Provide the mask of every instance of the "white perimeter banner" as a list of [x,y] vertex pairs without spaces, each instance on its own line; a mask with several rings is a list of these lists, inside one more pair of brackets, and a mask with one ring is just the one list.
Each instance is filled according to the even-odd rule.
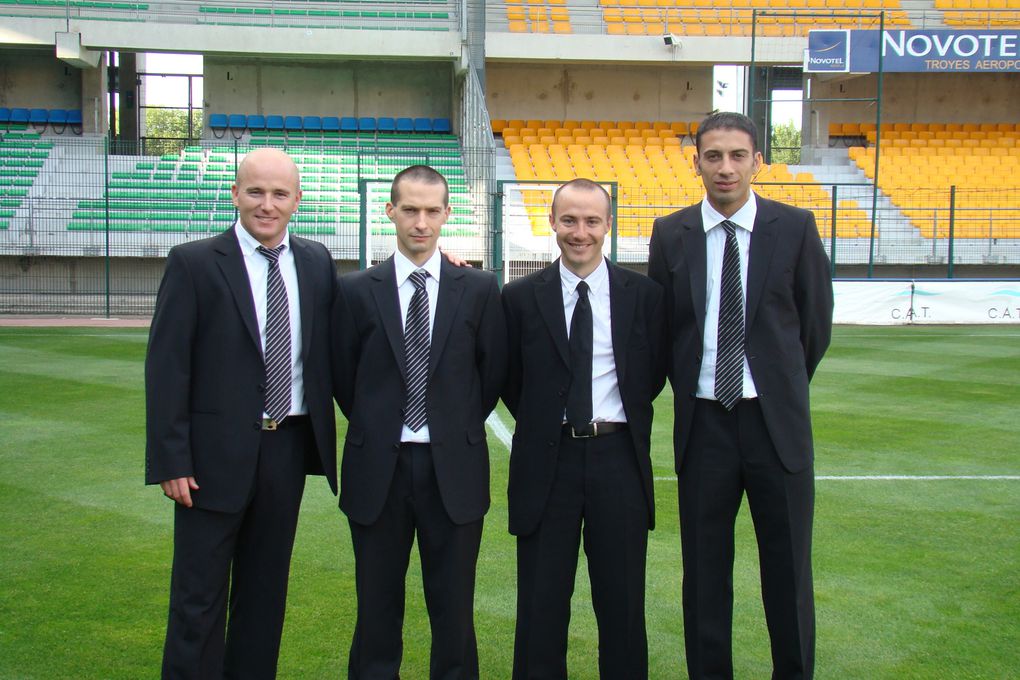
[[909,324],[1020,324],[1020,281],[974,280],[963,281],[945,280],[887,281],[836,280],[834,284],[835,303],[834,322],[842,324],[865,324],[886,325]]

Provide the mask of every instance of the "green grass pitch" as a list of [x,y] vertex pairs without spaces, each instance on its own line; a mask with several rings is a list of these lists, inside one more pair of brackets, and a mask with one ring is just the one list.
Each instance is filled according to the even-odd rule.
[[[987,477],[1020,475],[1020,327],[991,327],[840,327],[813,383],[817,487],[814,558],[818,624],[817,677],[823,679],[1017,678],[1020,630],[1020,480]],[[166,616],[171,552],[171,506],[155,487],[143,487],[143,330],[0,328],[0,679],[131,679],[157,677]],[[285,679],[334,678],[342,675],[354,622],[353,561],[346,523],[321,478],[309,479],[293,558],[290,598],[278,676]],[[680,593],[681,569],[671,445],[671,394],[659,398],[653,442],[658,518],[649,546],[646,599],[652,679],[684,678]],[[507,450],[491,435],[493,506],[486,523],[478,571],[476,618],[483,678],[509,678],[514,628],[515,549],[506,527]],[[738,678],[768,678],[770,663],[758,583],[756,550],[746,506],[738,519],[734,653]],[[583,559],[574,598],[569,663],[571,679],[596,679],[597,642]],[[426,679],[429,636],[416,560],[409,573],[403,678]],[[839,479],[882,475],[983,477],[978,479]]]

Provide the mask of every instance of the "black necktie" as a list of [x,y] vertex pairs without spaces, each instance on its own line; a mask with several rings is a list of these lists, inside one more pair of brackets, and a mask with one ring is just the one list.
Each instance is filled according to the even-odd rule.
[[575,305],[571,322],[569,339],[571,378],[571,384],[567,397],[566,414],[568,423],[578,432],[592,422],[592,374],[593,330],[592,311],[588,295],[589,288],[587,282],[581,281],[576,286],[578,297]]
[[267,379],[265,413],[278,422],[283,420],[289,413],[291,406],[292,372],[292,358],[290,316],[287,292],[279,267],[279,259],[285,247],[282,243],[272,250],[259,245],[258,250],[268,261],[268,269],[266,299],[266,335],[264,358]]
[[743,371],[745,328],[739,250],[735,232],[736,225],[728,220],[721,223],[726,233],[722,267],[719,307],[715,385],[715,397],[727,410],[731,410],[743,395]]
[[429,306],[428,295],[425,284],[429,274],[422,268],[410,274],[409,279],[415,288],[406,313],[404,337],[405,343],[405,356],[407,364],[407,400],[404,410],[404,421],[410,430],[417,432],[426,424],[426,395],[429,360]]

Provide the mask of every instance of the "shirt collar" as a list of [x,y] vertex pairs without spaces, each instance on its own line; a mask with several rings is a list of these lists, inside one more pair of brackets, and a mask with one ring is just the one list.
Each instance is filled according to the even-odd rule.
[[[246,257],[253,255],[257,252],[257,248],[261,245],[241,224],[239,220],[234,225],[235,233],[242,251],[242,254]],[[289,230],[285,230],[283,238],[281,242],[285,247],[283,252],[287,252],[290,248],[289,241]]]
[[[605,258],[603,257],[596,268],[589,275],[583,279],[588,285],[591,293],[596,294],[601,291],[608,280],[608,269]],[[582,279],[568,269],[563,263],[561,258],[559,261],[559,269],[562,285],[565,293],[572,294],[575,290],[578,283]]]
[[720,214],[710,203],[706,197],[701,202],[701,211],[703,226],[706,233],[726,219],[752,233],[757,211],[756,194],[752,191],[749,198],[733,216],[727,218]]
[[438,282],[440,274],[442,256],[438,248],[437,248],[430,258],[421,266],[415,264],[402,253],[398,250],[394,252],[394,262],[396,273],[398,287],[402,285],[412,273],[420,269],[425,269],[433,279]]

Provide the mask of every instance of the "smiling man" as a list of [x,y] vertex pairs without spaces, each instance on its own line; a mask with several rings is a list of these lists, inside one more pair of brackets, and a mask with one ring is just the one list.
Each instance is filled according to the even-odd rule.
[[506,285],[503,295],[509,337],[509,371],[503,400],[516,420],[510,463],[509,500],[510,532],[518,537],[518,597],[513,679],[567,679],[566,659],[570,605],[582,535],[589,568],[593,607],[598,621],[600,678],[637,680],[647,677],[647,640],[644,615],[646,538],[654,523],[653,481],[649,456],[652,402],[664,385],[662,289],[648,278],[610,263],[603,255],[604,240],[611,228],[610,198],[602,186],[586,179],[574,179],[555,192],[549,220],[562,256],[543,270]]
[[174,247],[169,254],[151,326],[145,368],[146,396],[146,483],[159,484],[167,497],[175,501],[174,553],[162,678],[275,678],[286,600],[290,560],[306,473],[325,474],[336,492],[335,425],[329,376],[328,320],[335,287],[335,266],[325,246],[290,235],[287,227],[301,200],[297,167],[286,154],[272,148],[249,152],[239,166],[232,196],[240,217],[233,227],[220,235]]
[[475,572],[484,516],[489,506],[489,462],[484,421],[497,403],[505,375],[506,334],[496,277],[491,273],[452,265],[438,252],[437,241],[450,212],[446,179],[428,166],[411,166],[394,177],[386,213],[396,228],[397,252],[378,266],[340,278],[333,316],[333,372],[337,403],[349,421],[341,467],[340,507],[349,520],[356,565],[357,619],[347,667],[350,680],[392,680],[400,675],[406,574],[413,542],[417,536],[425,596],[432,632],[430,676],[433,680],[473,680],[479,676],[473,617]]
[[830,341],[833,303],[829,266],[812,212],[761,198],[751,191],[751,182],[762,163],[754,122],[741,114],[721,113],[709,117],[697,128],[695,165],[707,191],[704,201],[655,221],[650,244],[649,275],[664,286],[671,347],[669,374],[674,394],[674,448],[678,487],[683,566],[683,611],[688,670],[691,680],[732,679],[732,576],[734,557],[734,522],[746,492],[758,543],[764,607],[771,641],[774,680],[804,680],[813,677],[815,637],[811,555],[814,490],[812,437],[807,386]]

